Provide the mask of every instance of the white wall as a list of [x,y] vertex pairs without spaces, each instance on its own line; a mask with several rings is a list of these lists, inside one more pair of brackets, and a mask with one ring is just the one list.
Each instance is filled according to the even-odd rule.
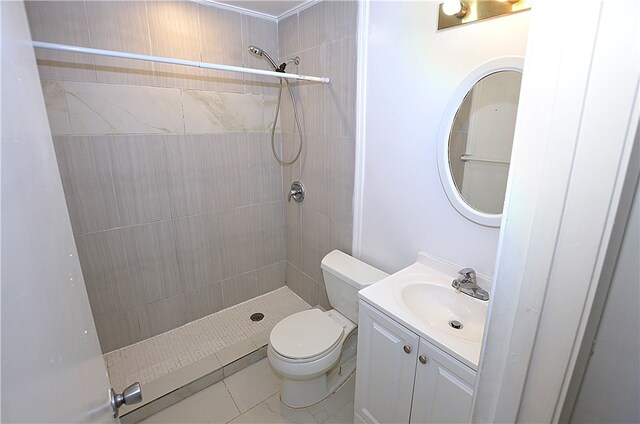
[[436,160],[437,137],[441,119],[451,96],[464,78],[482,63],[500,56],[524,56],[530,11],[437,32],[438,2],[376,2],[369,3],[370,11],[368,38],[364,175],[362,214],[354,220],[361,219],[361,238],[353,243],[362,259],[388,272],[393,272],[415,261],[416,251],[421,250],[459,265],[473,267],[480,273],[492,276],[497,246],[499,229],[480,226],[465,219],[451,206],[440,183]]
[[575,406],[571,421],[576,423],[623,422],[640,422],[640,340],[638,325],[640,321],[640,287],[638,283],[640,268],[638,261],[640,254],[640,196],[636,188],[635,200],[631,212],[596,338],[596,343],[589,361]]

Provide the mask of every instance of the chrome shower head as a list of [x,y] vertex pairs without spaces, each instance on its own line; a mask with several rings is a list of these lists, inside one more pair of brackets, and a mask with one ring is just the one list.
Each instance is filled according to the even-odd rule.
[[254,54],[260,56],[262,56],[264,52],[263,50],[255,46],[252,45],[248,47],[249,51]]
[[274,69],[278,69],[278,66],[272,58],[262,49],[256,46],[252,45],[248,47],[248,49],[252,54],[265,58],[270,62]]

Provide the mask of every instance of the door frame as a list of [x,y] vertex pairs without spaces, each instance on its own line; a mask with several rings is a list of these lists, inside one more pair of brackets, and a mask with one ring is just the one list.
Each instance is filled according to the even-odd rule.
[[[614,1],[582,2],[579,8],[564,2],[537,2],[533,9],[510,175],[492,291],[494,295],[486,328],[471,422],[557,422],[566,418],[573,408],[576,386],[582,376],[609,285],[640,172],[638,129],[639,122],[638,89],[640,78],[640,39],[628,36],[637,33],[640,20],[640,5],[627,1],[625,14],[616,13]],[[571,27],[567,28],[567,16],[571,16]]]

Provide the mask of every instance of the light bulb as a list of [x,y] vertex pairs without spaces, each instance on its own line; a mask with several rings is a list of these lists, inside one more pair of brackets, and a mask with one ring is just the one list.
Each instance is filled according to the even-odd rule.
[[443,12],[447,15],[451,16],[455,16],[461,18],[465,16],[467,11],[467,6],[459,0],[445,0],[442,7]]

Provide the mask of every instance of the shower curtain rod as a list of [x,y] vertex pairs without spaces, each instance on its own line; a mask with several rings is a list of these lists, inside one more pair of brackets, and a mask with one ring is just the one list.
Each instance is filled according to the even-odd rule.
[[216,64],[186,60],[146,55],[82,47],[51,43],[34,41],[33,46],[38,48],[88,54],[122,58],[187,66],[233,72],[244,73],[283,78],[316,82],[327,84],[330,82],[329,78],[323,77],[318,77],[286,73],[234,66]]

